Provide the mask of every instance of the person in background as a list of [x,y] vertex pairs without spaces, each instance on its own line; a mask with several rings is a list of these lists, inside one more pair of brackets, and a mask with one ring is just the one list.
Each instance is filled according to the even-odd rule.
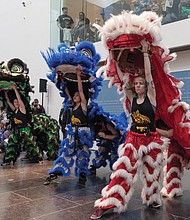
[[71,35],[71,31],[73,28],[74,22],[71,16],[68,15],[68,9],[67,7],[63,7],[62,10],[62,15],[60,15],[57,19],[57,25],[60,29],[60,43],[64,41],[66,43],[70,42],[68,43],[70,44],[71,40],[72,42]]
[[156,13],[158,16],[162,16],[163,15],[161,3],[157,0],[152,0],[150,5],[151,11]]
[[120,14],[123,10],[128,11],[128,12],[131,11],[131,7],[125,0],[121,0],[115,3],[114,4],[114,9],[113,14],[116,15]]
[[71,121],[71,117],[73,104],[72,101],[65,106],[63,102],[63,106],[60,111],[59,116],[59,125],[61,126],[61,130],[63,134],[63,139],[67,137],[66,127]]
[[142,5],[140,0],[132,0],[133,6],[133,8],[134,14],[139,15],[142,13],[143,9]]
[[[93,26],[91,28],[94,33],[94,42],[96,42],[100,41],[99,33],[97,28]],[[95,24],[100,25],[100,22],[101,24],[100,18],[95,18]]]
[[180,13],[180,1],[182,0],[166,0],[165,6],[166,12],[165,16],[163,17],[162,24],[165,24],[177,21],[178,19],[179,21]]
[[40,156],[39,148],[37,146],[31,131],[29,116],[29,111],[28,113],[25,105],[17,89],[17,88],[16,84],[11,85],[11,87],[14,91],[16,98],[14,98],[13,103],[10,101],[7,90],[6,92],[5,90],[5,97],[6,101],[12,112],[11,118],[12,124],[12,132],[9,138],[7,148],[5,149],[5,153],[3,161],[2,166],[6,165],[10,165],[11,161],[15,163],[17,159],[20,155],[20,151],[22,150],[22,146],[24,146],[27,152],[28,159],[33,162],[42,162],[42,156]]
[[92,39],[94,34],[90,28],[90,20],[85,16],[84,12],[79,12],[79,20],[76,27],[74,29],[74,41],[80,42],[81,41],[87,40],[91,41],[93,41],[86,38],[88,38]]
[[100,14],[101,15],[103,20],[104,20],[104,22],[110,18],[112,14],[115,15],[116,15],[120,14],[123,10],[130,11],[131,9],[130,5],[128,3],[127,4],[125,0],[121,0],[117,2],[110,5],[106,7],[101,9]]
[[180,19],[185,19],[190,17],[190,0],[181,0],[180,7]]
[[33,103],[32,104],[32,114],[40,114],[45,113],[45,110],[43,106],[39,104],[39,100],[38,99],[34,99]]

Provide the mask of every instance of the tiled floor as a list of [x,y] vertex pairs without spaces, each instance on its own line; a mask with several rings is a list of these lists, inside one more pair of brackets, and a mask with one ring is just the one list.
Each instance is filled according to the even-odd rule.
[[[109,179],[110,171],[104,168],[98,170],[96,177],[89,177],[85,185],[78,182],[78,178],[73,176],[67,177],[60,177],[47,186],[42,185],[47,176],[47,172],[50,167],[52,167],[53,162],[45,161],[43,165],[35,164],[28,164],[25,162],[19,162],[19,160],[15,166],[0,167],[0,220],[80,220],[89,220],[93,210],[94,201],[99,198],[101,189],[108,183]],[[119,220],[185,220],[190,220],[190,171],[186,171],[183,180],[184,195],[179,198],[169,199],[163,198],[163,206],[159,209],[155,210],[142,205],[140,194],[141,185],[137,186],[134,194],[129,204],[128,209],[125,213],[119,214],[113,213],[105,215],[102,219]]]

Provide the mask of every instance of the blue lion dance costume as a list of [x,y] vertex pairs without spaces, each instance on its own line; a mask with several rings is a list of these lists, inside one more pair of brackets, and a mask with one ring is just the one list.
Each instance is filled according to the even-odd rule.
[[[89,164],[91,153],[90,149],[93,147],[93,141],[95,140],[94,133],[94,121],[97,115],[103,114],[107,121],[117,121],[116,116],[115,119],[109,113],[105,113],[102,108],[97,105],[93,100],[97,98],[102,84],[102,78],[96,78],[97,65],[100,59],[100,55],[96,51],[94,46],[91,42],[83,41],[75,47],[69,47],[65,44],[58,44],[58,52],[50,48],[45,55],[45,53],[41,53],[52,73],[46,75],[56,86],[59,90],[60,94],[64,99],[64,106],[65,110],[70,110],[69,104],[73,102],[71,99],[77,90],[77,85],[76,68],[80,66],[82,73],[81,79],[83,86],[83,91],[85,96],[88,101],[87,110],[88,108],[88,116],[87,124],[79,124],[77,117],[73,118],[72,109],[70,111],[70,122],[66,127],[66,131],[67,135],[61,143],[61,147],[59,151],[59,157],[54,162],[55,166],[49,170],[50,177],[46,179],[45,185],[48,184],[59,175],[69,176],[71,172],[71,167],[75,164],[75,170],[74,168],[75,175],[82,179],[86,180],[86,176],[90,175]],[[110,161],[115,159],[117,156],[117,147],[114,151],[115,157],[110,157]],[[105,162],[99,161],[98,167],[107,165]],[[119,143],[122,139],[121,137],[115,142]],[[126,131],[126,125],[121,129]],[[108,159],[108,154],[104,159],[104,160]],[[69,91],[70,97],[66,91],[67,90]],[[99,157],[98,152],[95,156]],[[76,157],[75,162],[73,157]],[[122,132],[120,136],[124,135]],[[113,162],[109,163],[113,165]]]
[[[99,148],[95,151],[95,156],[92,160],[91,171],[92,174],[96,174],[95,170],[100,168],[101,167],[106,167],[108,163],[111,170],[114,163],[117,161],[118,157],[117,150],[118,152],[118,147],[120,144],[125,142],[126,133],[128,124],[128,118],[127,118],[125,113],[123,112],[118,116],[115,115],[108,112],[105,112],[101,106],[94,102],[92,102],[89,107],[90,109],[88,116],[92,126],[93,134],[94,138],[96,142],[96,146]],[[104,133],[107,135],[112,135],[111,131],[107,128],[107,124],[111,124],[114,129],[115,130],[117,135],[112,139],[100,138],[97,134],[100,128],[101,131],[102,124],[102,122],[105,127],[104,128]]]

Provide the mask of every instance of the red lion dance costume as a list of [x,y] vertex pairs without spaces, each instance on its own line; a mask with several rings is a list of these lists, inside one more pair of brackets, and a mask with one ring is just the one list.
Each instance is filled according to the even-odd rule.
[[[161,43],[161,19],[154,12],[144,12],[139,16],[124,11],[121,15],[113,16],[107,21],[103,27],[96,25],[94,26],[99,30],[102,41],[109,52],[106,64],[98,70],[97,75],[105,74],[110,80],[110,86],[117,84],[119,93],[124,93],[123,102],[126,112],[130,113],[130,108],[131,104],[127,96],[127,90],[134,77],[133,72],[136,73],[144,67],[143,55],[140,42],[144,39],[150,44],[149,54],[151,65],[151,71],[156,93],[156,118],[162,120],[168,128],[172,128],[174,132],[171,142],[168,148],[167,164],[165,168],[164,186],[162,190],[162,194],[169,197],[182,195],[181,184],[181,176],[183,171],[183,167],[189,162],[190,148],[190,126],[188,105],[181,101],[181,94],[178,87],[181,86],[181,82],[170,75],[169,72],[168,61],[175,59],[175,54],[169,55],[169,50]],[[111,183],[102,190],[102,198],[95,202],[95,207],[99,207],[105,209],[113,208],[118,212],[124,212],[127,208],[127,204],[133,193],[133,186],[137,178],[137,171],[140,164],[139,157],[145,165],[142,169],[143,171],[140,175],[144,186],[141,195],[144,203],[149,205],[154,201],[161,204],[161,200],[159,196],[159,192],[160,188],[158,183],[162,166],[162,152],[158,150],[157,155],[152,155],[151,150],[156,148],[154,140],[151,142],[145,138],[145,141],[141,143],[135,143],[133,139],[131,146],[126,143],[118,149],[119,159],[113,166],[114,171],[111,176]],[[143,152],[148,156],[142,159]]]

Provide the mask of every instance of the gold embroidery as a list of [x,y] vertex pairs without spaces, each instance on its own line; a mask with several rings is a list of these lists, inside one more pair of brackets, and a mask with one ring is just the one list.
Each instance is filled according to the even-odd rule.
[[147,129],[147,127],[141,127],[137,126],[136,129],[139,130],[141,131],[139,132],[145,132]]
[[71,120],[72,124],[80,124],[81,122],[79,119],[74,117],[74,116],[73,114]]
[[22,124],[22,121],[16,118],[14,118],[14,123],[17,124]]
[[149,118],[146,116],[139,113],[139,110],[137,110],[137,111],[132,113],[132,117],[133,117],[135,122],[138,123],[142,124],[146,124],[151,122]]

